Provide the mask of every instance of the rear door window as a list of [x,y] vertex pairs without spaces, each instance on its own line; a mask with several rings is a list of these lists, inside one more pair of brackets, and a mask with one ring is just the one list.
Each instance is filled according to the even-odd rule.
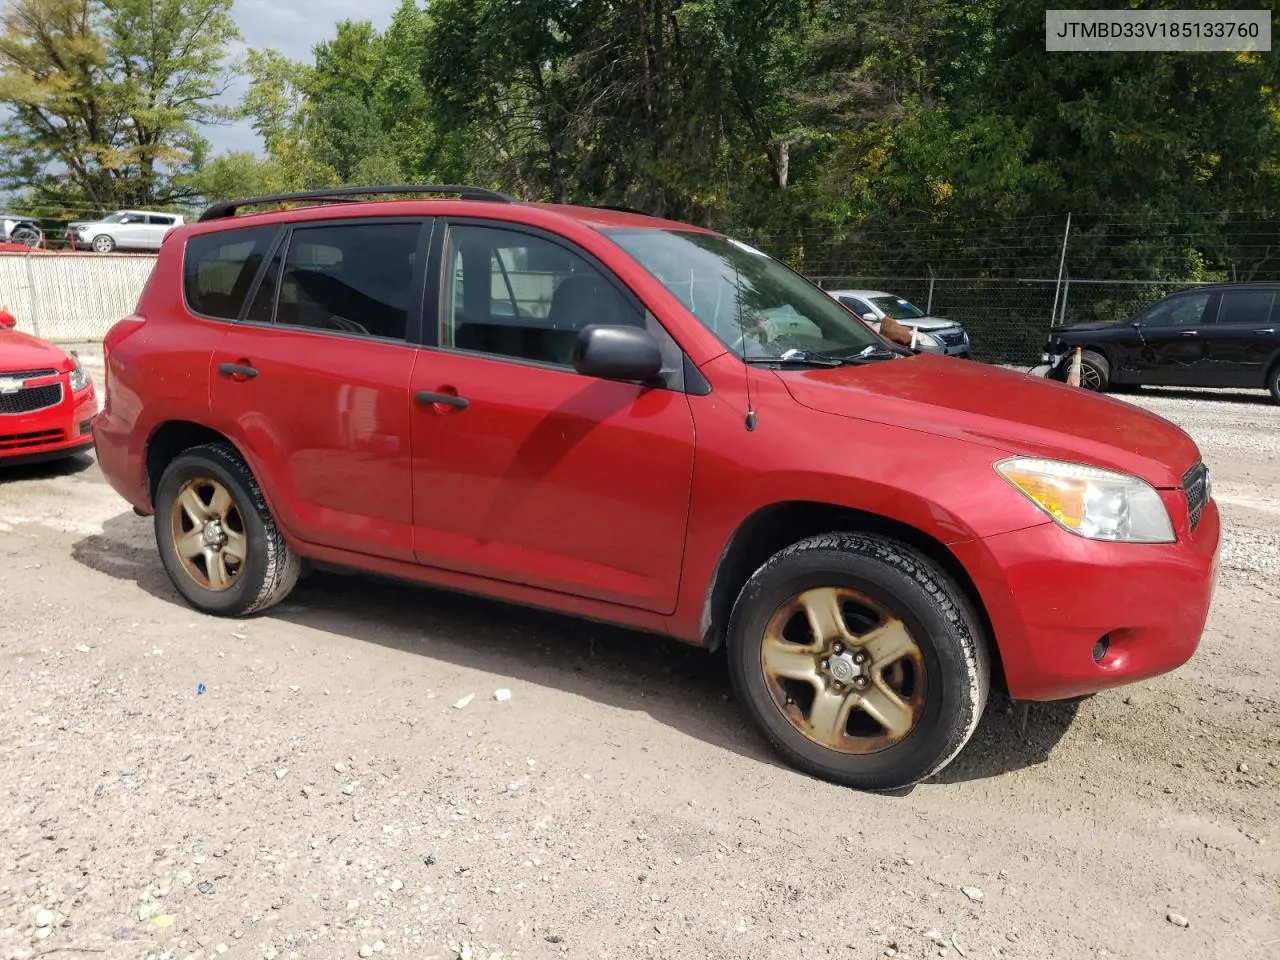
[[185,298],[189,309],[196,314],[217,319],[234,320],[238,317],[248,291],[278,230],[274,225],[224,230],[195,236],[188,240],[184,256],[183,281]]
[[[405,222],[332,224],[296,228],[291,235],[279,274],[274,323],[386,339],[405,341],[423,221]],[[255,301],[252,318],[260,319],[266,305]]]
[[1236,291],[1223,293],[1218,322],[1222,324],[1247,325],[1265,325],[1271,317],[1276,294],[1272,289],[1266,291]]

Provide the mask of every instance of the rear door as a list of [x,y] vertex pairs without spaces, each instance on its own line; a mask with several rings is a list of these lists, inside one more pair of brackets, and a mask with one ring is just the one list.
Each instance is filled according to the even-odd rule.
[[413,345],[421,315],[421,289],[431,222],[422,218],[310,221],[283,232],[239,322],[230,327],[214,352],[210,374],[212,410],[248,455],[284,525],[298,538],[321,546],[409,561],[414,558],[408,386],[417,350]]
[[1215,326],[1205,342],[1206,358],[1203,364],[1202,385],[1220,387],[1259,387],[1264,385],[1265,375],[1272,357],[1280,344],[1276,323],[1280,307],[1277,287],[1261,286],[1256,289],[1242,288],[1223,292]]
[[[451,221],[441,244],[438,296],[427,296],[441,311],[434,349],[422,351],[412,376],[415,549],[419,563],[663,613],[674,611],[684,548],[694,456],[694,424],[684,385],[684,357],[675,342],[607,266],[558,237],[504,222]],[[665,388],[602,380],[577,374],[569,362],[578,331],[588,323],[624,323],[647,327],[663,347]]]
[[1207,346],[1216,317],[1218,298],[1217,293],[1194,292],[1171,297],[1158,303],[1136,319],[1142,343],[1133,361],[1134,377],[1132,382],[1155,385],[1197,385],[1205,373]]
[[148,249],[158,250],[165,235],[174,225],[175,217],[156,214],[148,214],[146,218],[146,245]]

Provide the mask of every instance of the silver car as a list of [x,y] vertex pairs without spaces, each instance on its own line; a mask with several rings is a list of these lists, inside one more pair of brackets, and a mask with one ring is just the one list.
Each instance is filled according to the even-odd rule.
[[178,214],[150,211],[124,210],[109,215],[97,221],[75,221],[68,225],[67,244],[77,249],[108,253],[118,250],[158,251],[166,233],[184,222],[184,218]]
[[966,359],[971,356],[969,335],[958,323],[938,317],[928,315],[906,299],[884,291],[841,289],[824,291],[830,296],[851,310],[878,331],[884,317],[890,317],[913,332],[915,348],[922,351]]

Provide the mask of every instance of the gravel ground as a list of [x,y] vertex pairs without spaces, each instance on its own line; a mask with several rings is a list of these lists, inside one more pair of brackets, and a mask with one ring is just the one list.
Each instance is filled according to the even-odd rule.
[[1280,409],[1258,397],[1147,391],[1130,399],[1184,424],[1203,445],[1228,528],[1218,597],[1200,653],[1175,674],[1073,705],[1036,705],[1026,713],[996,701],[966,752],[937,780],[891,797],[829,787],[779,766],[729,700],[722,659],[668,642],[534,612],[360,577],[317,573],[269,615],[241,623],[199,616],[180,602],[159,565],[147,520],[134,516],[105,484],[91,459],[0,474],[0,735],[6,803],[0,809],[0,958],[40,955],[127,958],[557,957],[1280,958],[1280,562]]

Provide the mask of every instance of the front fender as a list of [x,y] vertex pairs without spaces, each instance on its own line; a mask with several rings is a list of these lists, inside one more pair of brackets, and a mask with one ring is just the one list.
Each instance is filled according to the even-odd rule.
[[672,618],[672,633],[698,643],[716,573],[738,531],[755,516],[777,504],[802,503],[843,508],[909,528],[940,544],[951,545],[1051,522],[1043,513],[1012,489],[992,467],[1007,452],[978,442],[927,434],[907,428],[846,418],[797,405],[780,385],[773,390],[765,378],[752,378],[757,429],[746,431],[730,390],[721,389],[706,398],[692,398],[698,441],[690,507],[689,533],[679,600]]

